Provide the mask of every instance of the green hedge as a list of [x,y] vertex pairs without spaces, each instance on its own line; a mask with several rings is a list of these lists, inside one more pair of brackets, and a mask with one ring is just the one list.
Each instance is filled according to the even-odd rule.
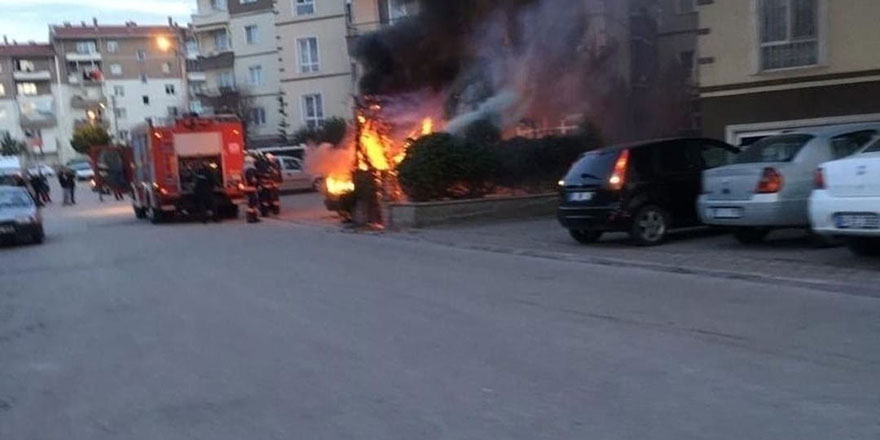
[[500,187],[536,192],[553,190],[557,182],[582,153],[601,147],[602,143],[601,137],[596,130],[589,129],[572,136],[554,136],[537,139],[515,138],[499,142],[483,130],[476,137],[473,132],[466,132],[465,137],[455,137],[446,133],[433,134],[416,140],[399,168],[400,183],[405,192],[412,201],[423,201],[482,197]]

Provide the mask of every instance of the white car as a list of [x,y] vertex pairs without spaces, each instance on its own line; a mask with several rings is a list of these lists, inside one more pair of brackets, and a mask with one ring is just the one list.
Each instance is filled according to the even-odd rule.
[[55,172],[53,168],[45,164],[41,164],[32,167],[27,171],[31,175],[37,175],[42,173],[44,176],[51,177],[55,176]]
[[276,156],[276,159],[279,163],[283,179],[280,190],[285,192],[300,191],[311,191],[316,189],[316,178],[305,170],[303,162],[299,158],[280,156]]
[[95,175],[94,171],[91,166],[88,162],[80,162],[73,164],[69,167],[75,172],[76,178],[79,181],[88,181],[92,179]]
[[812,228],[817,234],[843,238],[855,253],[865,255],[880,255],[880,138],[875,138],[865,149],[851,157],[822,164],[816,172],[816,189],[812,192],[809,203],[809,212]]

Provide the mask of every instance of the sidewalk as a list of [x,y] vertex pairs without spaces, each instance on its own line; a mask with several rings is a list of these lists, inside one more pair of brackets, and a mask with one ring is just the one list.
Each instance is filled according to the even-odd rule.
[[581,245],[573,241],[554,219],[530,220],[453,226],[409,231],[400,233],[405,238],[470,249],[617,266],[634,266],[663,271],[702,274],[724,278],[746,279],[817,288],[831,291],[876,297],[880,297],[880,260],[854,256],[844,247],[817,249],[800,231],[780,231],[771,235],[766,243],[748,247],[739,243],[730,235],[704,229],[677,232],[665,245],[643,249],[629,244],[624,234],[608,234],[600,243],[593,245]]

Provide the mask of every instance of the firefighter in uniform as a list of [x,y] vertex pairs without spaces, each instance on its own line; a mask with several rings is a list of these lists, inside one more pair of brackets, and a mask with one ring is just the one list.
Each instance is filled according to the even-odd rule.
[[247,223],[255,223],[259,222],[258,208],[260,204],[258,192],[259,182],[259,178],[257,169],[255,165],[255,160],[253,156],[248,155],[245,159],[245,165],[243,178],[245,186],[245,193],[247,196],[248,207],[246,213]]
[[264,186],[267,199],[266,205],[271,213],[276,216],[280,214],[280,186],[282,182],[282,175],[279,162],[273,154],[266,154],[265,158],[268,165],[266,174],[264,177],[263,187]]

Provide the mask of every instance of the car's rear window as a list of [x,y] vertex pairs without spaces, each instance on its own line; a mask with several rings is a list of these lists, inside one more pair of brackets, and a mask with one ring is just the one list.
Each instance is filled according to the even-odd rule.
[[591,152],[586,154],[573,165],[565,177],[565,182],[580,183],[589,183],[597,181],[602,181],[609,177],[613,166],[619,154],[620,150],[614,149]]
[[733,163],[737,164],[779,162],[788,162],[793,160],[801,150],[814,136],[803,134],[792,134],[767,137],[757,142],[735,157]]
[[32,206],[32,201],[29,195],[24,190],[16,189],[2,189],[0,192],[0,208],[20,208]]

